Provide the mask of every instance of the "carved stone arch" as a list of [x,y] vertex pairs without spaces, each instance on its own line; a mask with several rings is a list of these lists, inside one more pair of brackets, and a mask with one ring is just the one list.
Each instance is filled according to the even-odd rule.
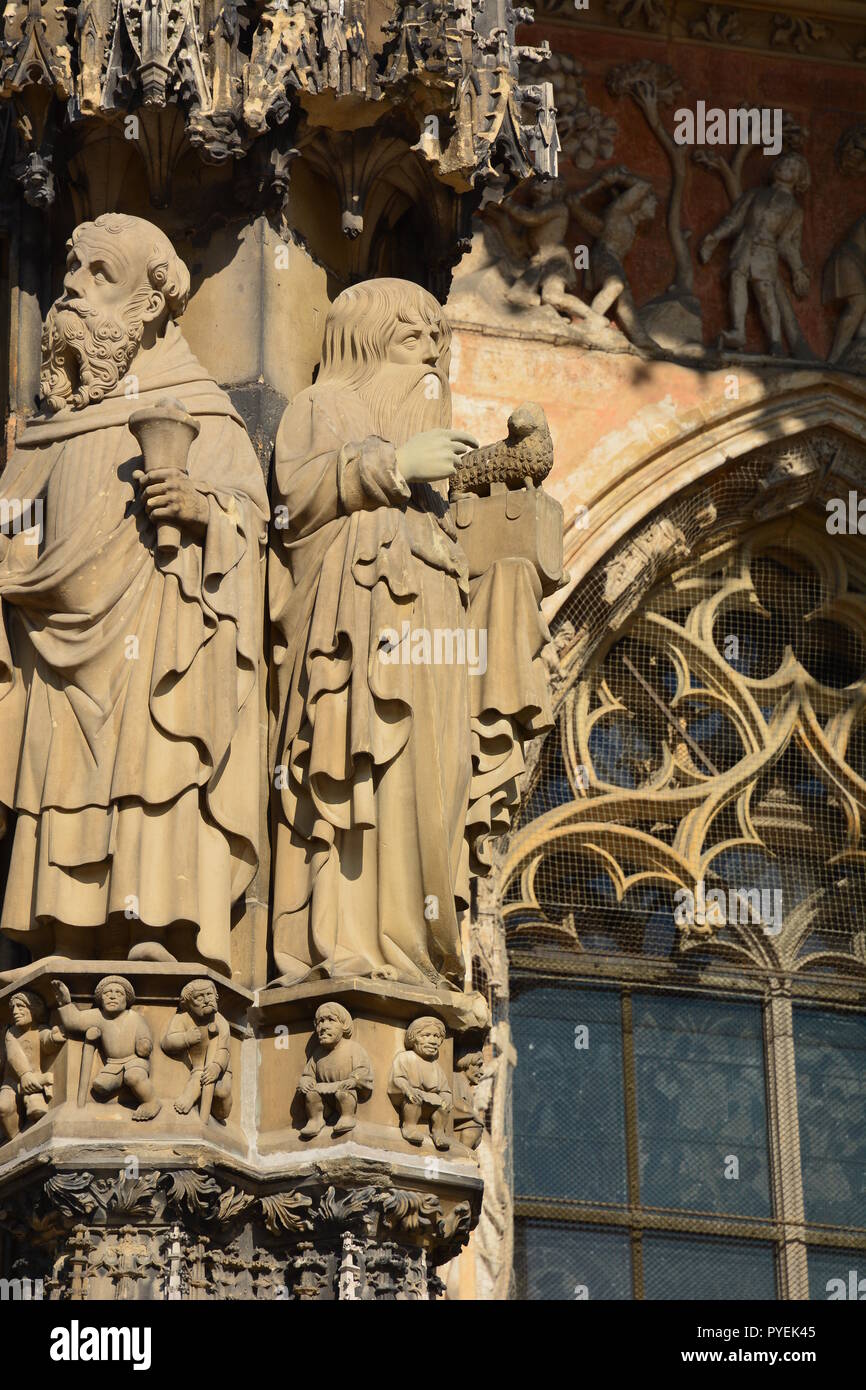
[[627,429],[602,438],[585,459],[586,475],[603,479],[586,506],[569,515],[567,510],[564,562],[571,579],[548,610],[549,619],[561,611],[594,569],[611,558],[614,548],[659,511],[665,512],[683,492],[710,485],[721,470],[773,446],[827,429],[841,436],[856,458],[866,436],[866,383],[848,375],[817,372],[786,373],[770,380],[739,374],[736,399],[726,398],[724,379],[710,383],[699,404],[687,410],[673,408],[670,397],[638,411]]
[[[748,571],[752,561],[781,549],[800,557],[822,592],[820,621],[844,623],[841,645],[866,658],[866,561],[854,518],[854,535],[828,535],[828,502],[866,491],[866,444],[834,420],[774,439],[719,464],[707,477],[684,486],[619,539],[572,593],[553,621],[552,666],[558,743],[559,806],[546,807],[538,793],[548,744],[542,743],[527,779],[525,809],[484,898],[506,935],[546,933],[544,899],[553,883],[597,869],[608,876],[618,904],[638,886],[694,890],[724,847],[758,851],[766,842],[761,826],[772,827],[772,807],[765,805],[770,769],[785,756],[805,757],[817,777],[826,777],[840,812],[837,832],[844,840],[826,860],[861,870],[866,769],[853,770],[846,761],[848,747],[866,736],[866,667],[845,689],[835,693],[799,664],[798,650],[789,649],[777,671],[760,680],[741,680],[715,647],[713,623],[720,613],[764,605]],[[619,653],[643,702],[641,719],[660,719],[669,743],[631,790],[614,784],[594,767],[590,744],[597,722],[629,710],[601,673],[611,652]],[[741,942],[711,942],[732,957],[741,951],[764,970],[799,970],[817,911],[817,900],[798,909],[797,928],[777,941],[747,929]],[[737,752],[721,767],[691,739],[683,713],[691,703],[729,721]],[[669,697],[661,698],[627,652],[629,642],[669,664]],[[822,950],[828,968],[865,973],[866,953],[858,937]],[[716,937],[710,922],[685,927],[676,947]],[[796,807],[784,801],[780,782],[777,811],[796,824]],[[581,948],[573,916],[557,927]],[[791,688],[784,717],[779,694]]]

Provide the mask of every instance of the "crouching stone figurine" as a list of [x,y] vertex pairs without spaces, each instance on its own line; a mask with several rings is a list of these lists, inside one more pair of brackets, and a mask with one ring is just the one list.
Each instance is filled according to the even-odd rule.
[[53,1078],[45,1069],[47,1057],[65,1040],[60,1029],[43,1027],[46,1015],[45,1005],[40,997],[31,991],[17,991],[10,1000],[11,1024],[5,1029],[2,1041],[2,1079],[0,1083],[0,1123],[8,1139],[18,1134],[21,1121],[26,1125],[46,1114],[53,1091]]
[[420,1146],[429,1135],[438,1150],[448,1150],[452,1143],[444,1130],[452,1107],[452,1091],[445,1073],[438,1060],[440,1049],[446,1038],[446,1029],[438,1018],[427,1016],[414,1020],[405,1033],[406,1050],[397,1054],[392,1067],[389,1085],[389,1097],[401,1116],[401,1133],[408,1142]]
[[[146,1019],[131,1010],[136,998],[133,986],[125,977],[110,974],[99,981],[94,991],[94,1008],[81,1010],[72,1003],[68,987],[58,979],[52,982],[58,1009],[59,1023],[65,1037],[84,1037],[78,1093],[78,1106],[84,1106],[89,1090],[96,1099],[107,1100],[126,1087],[139,1103],[131,1118],[137,1121],[151,1120],[161,1111],[161,1102],[156,1098],[150,1076],[150,1059],[153,1047],[153,1037]],[[103,1065],[90,1086],[94,1053],[98,1049]]]
[[208,978],[190,981],[181,991],[178,1011],[169,1024],[161,1040],[161,1048],[167,1055],[182,1058],[191,1071],[186,1086],[174,1102],[174,1108],[178,1114],[187,1115],[198,1101],[200,1118],[205,1122],[212,1112],[216,1119],[226,1120],[231,1110],[232,1096],[232,1074],[230,1068],[230,1029],[227,1021],[218,1011],[218,997],[215,985]]
[[320,1005],[315,1014],[315,1030],[318,1043],[304,1068],[298,1088],[304,1099],[308,1120],[300,1132],[302,1138],[314,1138],[325,1125],[325,1106],[336,1108],[338,1116],[332,1132],[335,1137],[344,1134],[355,1128],[358,1102],[371,1096],[373,1085],[373,1073],[370,1059],[364,1048],[352,1039],[354,1025],[350,1013],[338,1003],[331,1002]]

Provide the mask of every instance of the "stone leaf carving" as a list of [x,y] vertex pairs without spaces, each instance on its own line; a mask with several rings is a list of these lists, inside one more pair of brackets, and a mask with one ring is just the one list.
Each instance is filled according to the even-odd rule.
[[[47,315],[43,336],[42,413],[29,421],[0,480],[0,501],[40,498],[40,540],[9,527],[0,537],[0,804],[18,812],[0,930],[40,954],[117,960],[154,938],[181,959],[217,961],[231,971],[231,910],[256,873],[261,822],[258,694],[262,677],[262,560],[268,504],[257,456],[229,399],[194,359],[176,323],[189,295],[189,273],[162,232],[142,219],[111,213],[78,227],[71,238],[65,288]],[[94,555],[99,554],[101,583],[93,585]]]
[[286,1192],[267,1195],[261,1198],[261,1206],[267,1228],[272,1234],[277,1235],[286,1232],[300,1232],[311,1228],[311,1216],[312,1198],[304,1193],[296,1192]]
[[578,169],[587,170],[611,157],[618,128],[615,120],[588,103],[582,80],[583,67],[570,53],[553,52],[544,63],[527,68],[537,81],[547,80],[552,84],[557,123],[562,155],[573,163]]

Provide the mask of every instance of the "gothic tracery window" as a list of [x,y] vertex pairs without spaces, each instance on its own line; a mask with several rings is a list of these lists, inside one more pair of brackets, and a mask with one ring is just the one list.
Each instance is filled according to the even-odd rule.
[[514,1121],[518,1295],[541,1298],[825,1298],[866,1259],[866,869],[862,826],[866,803],[866,562],[859,538],[828,537],[821,514],[803,510],[719,541],[655,587],[629,621],[606,635],[560,702],[557,727],[544,746],[502,873],[502,908],[511,962],[511,1023],[518,1054]]

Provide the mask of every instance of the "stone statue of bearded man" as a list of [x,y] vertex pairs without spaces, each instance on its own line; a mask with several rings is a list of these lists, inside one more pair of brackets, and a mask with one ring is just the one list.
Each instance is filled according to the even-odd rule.
[[[229,970],[232,911],[257,870],[259,830],[259,707],[264,545],[268,511],[261,471],[240,419],[226,396],[193,357],[176,323],[189,295],[189,274],[161,230],[141,219],[112,213],[78,226],[69,243],[64,290],[48,314],[43,337],[43,412],[28,423],[0,483],[7,521],[21,500],[40,504],[41,535],[7,526],[0,536],[0,826],[15,812],[11,861],[0,927],[37,955],[115,958],[153,938],[179,956]],[[128,417],[168,396],[199,423],[187,474],[175,467],[145,472]],[[166,550],[156,547],[156,527],[171,522],[178,540]]]
[[347,289],[333,303],[325,326],[322,363],[316,383],[293,400],[281,423],[275,447],[275,522],[269,568],[272,641],[271,719],[274,778],[274,959],[283,981],[373,975],[434,989],[465,986],[459,914],[468,906],[470,873],[485,871],[489,839],[508,826],[523,765],[523,741],[550,726],[541,652],[548,635],[539,612],[540,582],[528,561],[505,559],[471,581],[447,497],[448,480],[473,437],[452,429],[448,377],[451,334],[437,300],[414,283],[380,278]]

